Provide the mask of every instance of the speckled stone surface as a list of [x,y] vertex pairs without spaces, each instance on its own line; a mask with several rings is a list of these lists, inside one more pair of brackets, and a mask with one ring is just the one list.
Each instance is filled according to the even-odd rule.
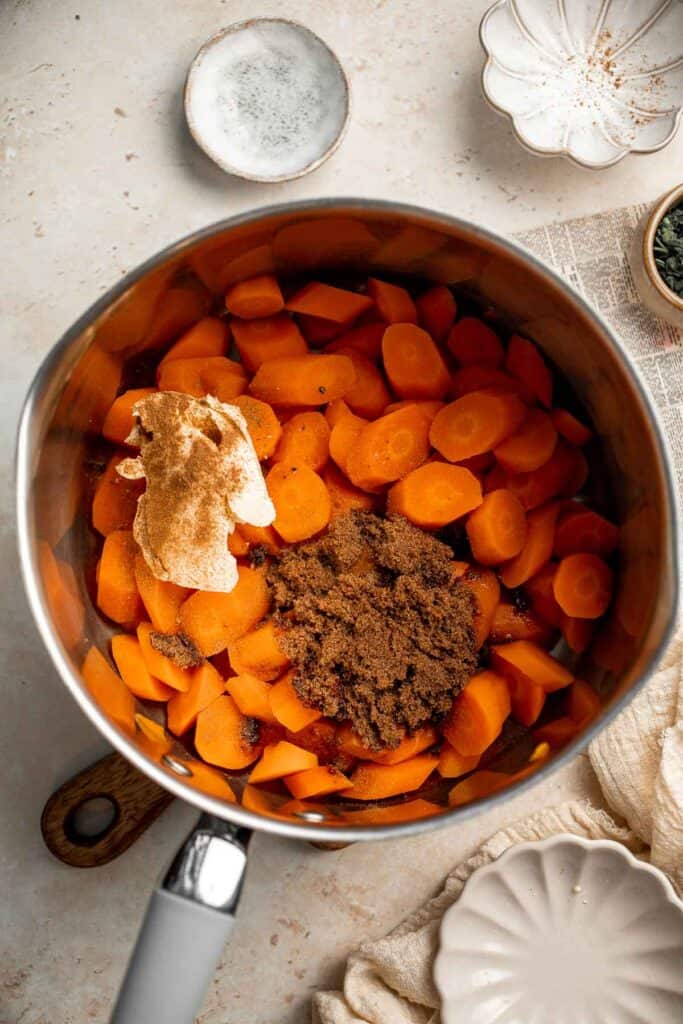
[[[671,185],[683,161],[683,135],[657,156],[628,158],[613,170],[589,173],[559,160],[541,161],[522,151],[505,123],[483,104],[478,79],[482,59],[476,31],[486,0],[330,0],[326,3],[262,1],[258,13],[298,18],[335,48],[351,79],[353,106],[349,133],[337,154],[312,176],[281,186],[256,185],[223,176],[189,139],[182,119],[182,85],[186,68],[201,43],[223,25],[254,14],[253,2],[126,0],[6,0],[0,7],[0,189],[2,401],[0,656],[3,694],[0,733],[4,773],[0,805],[0,1024],[104,1024],[151,886],[193,821],[193,810],[176,803],[124,857],[105,868],[80,872],[54,862],[42,846],[38,826],[42,804],[56,784],[106,751],[103,744],[59,683],[32,627],[18,577],[11,494],[13,434],[21,401],[35,367],[62,331],[122,273],[184,233],[240,210],[284,199],[334,194],[379,196],[410,201],[461,214],[505,232],[655,197]],[[502,810],[424,838],[326,853],[259,835],[254,841],[248,883],[237,926],[201,1016],[201,1024],[298,1024],[307,1020],[310,991],[339,982],[344,955],[364,936],[380,935],[436,889],[447,869],[499,825],[545,803],[591,792],[593,783],[584,757]]]

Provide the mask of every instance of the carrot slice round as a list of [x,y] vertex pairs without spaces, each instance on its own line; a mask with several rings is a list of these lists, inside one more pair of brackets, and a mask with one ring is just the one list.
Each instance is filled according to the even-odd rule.
[[531,409],[518,430],[495,448],[494,454],[498,462],[507,473],[519,473],[532,472],[547,462],[553,454],[557,441],[557,432],[549,415],[539,409]]
[[446,365],[437,347],[428,333],[414,324],[398,323],[389,326],[385,331],[382,342],[382,353],[385,371],[393,390],[402,398],[429,399],[441,399],[447,394],[450,384],[450,376]]
[[324,482],[318,474],[308,466],[292,467],[284,463],[276,463],[266,476],[266,484],[276,511],[276,517],[273,524],[276,531],[286,542],[293,543],[310,538],[324,528],[330,520],[332,507],[330,497]]
[[467,469],[445,463],[431,462],[414,470],[392,487],[389,491],[387,509],[389,513],[400,514],[424,529],[436,529],[447,524],[478,507],[482,502],[481,486],[476,477]]
[[456,462],[492,450],[519,427],[526,415],[526,408],[517,395],[484,390],[467,394],[448,405],[436,415],[430,429],[430,442],[449,461]]
[[576,618],[589,619],[597,619],[605,613],[611,601],[613,585],[613,572],[599,556],[587,553],[570,555],[561,560],[554,577],[553,588],[556,600],[566,615]]
[[526,515],[518,499],[509,490],[501,489],[488,493],[478,508],[469,516],[466,526],[467,533],[475,560],[484,565],[495,565],[513,558],[520,553],[525,543],[527,532]]

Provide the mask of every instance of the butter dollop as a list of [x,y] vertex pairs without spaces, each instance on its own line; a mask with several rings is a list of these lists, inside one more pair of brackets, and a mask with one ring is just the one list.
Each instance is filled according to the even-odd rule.
[[245,420],[238,408],[221,402],[213,396],[195,398],[178,392],[161,391],[141,399],[133,406],[134,427],[126,443],[140,447],[139,456],[123,460],[117,467],[118,474],[129,479],[146,478],[146,488],[138,503],[132,531],[155,578],[189,588],[229,593],[237,583],[237,562],[228,549],[228,538],[238,522],[264,527],[272,523],[276,515]]

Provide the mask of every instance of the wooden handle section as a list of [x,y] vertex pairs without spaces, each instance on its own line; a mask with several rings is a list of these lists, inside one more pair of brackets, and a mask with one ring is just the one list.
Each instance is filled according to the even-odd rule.
[[[142,774],[118,753],[112,753],[67,781],[48,800],[41,816],[41,828],[44,841],[51,853],[62,862],[77,867],[94,867],[106,864],[120,855],[152,824],[173,799],[172,795]],[[91,808],[102,819],[102,826],[95,831],[82,829],[82,821]]]

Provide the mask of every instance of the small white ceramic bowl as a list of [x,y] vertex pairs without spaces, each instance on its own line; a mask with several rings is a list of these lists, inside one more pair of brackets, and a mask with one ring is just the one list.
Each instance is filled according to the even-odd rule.
[[629,262],[635,287],[644,305],[653,313],[683,331],[683,300],[670,289],[660,275],[654,259],[654,238],[659,223],[669,210],[683,202],[683,183],[660,198],[654,206],[643,216],[633,237],[629,252]]
[[348,81],[336,56],[318,36],[297,22],[275,18],[256,18],[231,25],[204,43],[190,67],[185,88],[185,112],[190,132],[200,147],[226,172],[259,182],[279,182],[303,176],[321,165],[337,149],[347,126],[350,106]]
[[610,167],[630,152],[649,153],[662,149],[675,136],[683,108],[683,2],[676,0],[498,0],[485,14],[480,26],[480,38],[487,55],[482,80],[484,96],[496,111],[511,118],[518,141],[531,152],[544,156],[562,155],[590,169]]
[[683,907],[663,873],[635,858],[618,843],[561,835],[536,843],[523,843],[508,850],[497,860],[473,873],[456,903],[445,913],[433,976],[442,997],[442,1024],[679,1024],[683,1019]]

